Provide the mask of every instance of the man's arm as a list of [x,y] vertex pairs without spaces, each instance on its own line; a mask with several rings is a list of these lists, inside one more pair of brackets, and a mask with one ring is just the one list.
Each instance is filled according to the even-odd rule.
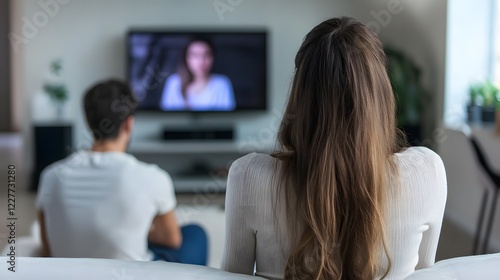
[[44,214],[42,211],[38,211],[38,218],[40,226],[41,240],[42,241],[41,248],[40,256],[43,257],[50,257],[50,249],[47,237],[45,223],[45,219]]
[[165,214],[156,216],[153,221],[149,234],[148,240],[152,243],[165,246],[170,248],[177,249],[182,245],[182,236],[179,225],[177,223],[174,212],[175,211],[171,211]]

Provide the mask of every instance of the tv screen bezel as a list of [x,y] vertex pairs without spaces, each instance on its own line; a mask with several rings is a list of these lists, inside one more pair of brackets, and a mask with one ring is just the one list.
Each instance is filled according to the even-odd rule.
[[238,108],[238,107],[231,111],[217,110],[195,110],[191,111],[187,110],[178,111],[178,110],[167,111],[157,108],[141,108],[137,110],[138,113],[143,112],[153,112],[169,114],[191,114],[222,113],[226,114],[230,113],[247,112],[268,112],[269,96],[269,55],[269,34],[268,30],[264,28],[244,29],[215,29],[199,28],[195,29],[191,28],[187,29],[169,29],[151,28],[147,29],[139,28],[132,28],[127,31],[125,40],[126,42],[126,81],[130,86],[131,79],[130,72],[132,60],[131,54],[131,48],[129,38],[134,34],[150,34],[183,35],[187,34],[200,35],[216,35],[220,34],[229,35],[253,34],[264,35],[265,40],[264,44],[265,52],[265,70],[264,81],[265,85],[264,100],[264,106],[260,108]]

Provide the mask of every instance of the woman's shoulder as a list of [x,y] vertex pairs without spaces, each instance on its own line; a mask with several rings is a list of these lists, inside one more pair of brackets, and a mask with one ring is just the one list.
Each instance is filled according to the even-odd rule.
[[423,191],[427,188],[429,192],[434,192],[436,188],[446,190],[446,174],[444,165],[442,159],[436,152],[424,147],[412,147],[395,154],[395,161],[399,168],[400,177],[401,177],[406,185],[412,185],[416,186]]
[[[234,172],[239,171],[237,172],[242,172],[247,173],[251,171],[260,170],[270,170],[270,167],[275,166],[277,159],[267,154],[257,153],[254,152],[246,155],[240,158],[233,162],[230,169]],[[261,174],[263,173],[258,172]]]
[[435,152],[428,148],[424,147],[410,147],[398,153],[394,154],[398,163],[402,165],[413,165],[417,164],[419,165],[423,164],[427,165],[432,166],[442,165],[442,161],[440,156]]
[[181,79],[180,75],[177,73],[173,73],[167,77],[169,78],[167,79],[173,80],[180,81]]
[[171,84],[180,83],[180,79],[181,81],[179,74],[175,73],[174,73],[170,75],[169,75],[166,80],[166,83]]
[[229,170],[228,181],[231,181],[231,185],[238,185],[246,189],[252,186],[257,187],[261,189],[270,183],[276,171],[276,167],[278,163],[278,160],[271,156],[266,154],[255,153],[251,153],[240,158],[233,162]]
[[225,75],[221,74],[212,74],[210,77],[211,82],[215,84],[219,84],[226,85],[230,83],[230,79]]

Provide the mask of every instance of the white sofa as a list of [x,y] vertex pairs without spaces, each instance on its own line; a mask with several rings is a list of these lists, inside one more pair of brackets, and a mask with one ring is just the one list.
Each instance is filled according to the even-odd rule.
[[171,279],[223,279],[243,279],[264,279],[262,278],[235,274],[226,272],[210,267],[199,266],[162,262],[143,262],[101,259],[82,259],[44,258],[38,258],[41,242],[39,236],[39,225],[35,222],[31,228],[31,236],[17,238],[16,243],[16,273],[9,271],[9,259],[5,257],[9,252],[8,245],[0,252],[0,280],[33,280],[37,279],[64,280],[138,280],[160,279],[162,280]]
[[5,257],[0,257],[0,279],[5,280],[33,280],[37,279],[64,280],[145,280],[185,279],[187,280],[204,279],[223,279],[241,280],[262,279],[264,278],[233,274],[216,269],[207,267],[163,262],[144,262],[97,259],[71,259],[41,258],[21,257],[16,259],[16,272],[12,272],[8,270],[9,266]]
[[422,280],[426,279],[435,280],[470,280],[474,279],[481,280],[500,280],[500,254],[492,254],[490,255],[483,255],[455,258],[441,261],[436,263],[433,267],[417,271],[405,279],[408,280]]
[[[17,247],[16,274],[8,270],[9,265],[5,256],[9,253],[6,247],[0,254],[0,280],[31,280],[35,279],[68,280],[110,280],[189,279],[236,279],[263,279],[263,278],[240,275],[224,272],[214,268],[161,262],[142,262],[96,259],[79,259],[37,258],[40,243],[37,233],[32,235],[34,236],[18,238],[16,242]],[[405,279],[407,280],[468,280],[472,279],[489,280],[500,280],[500,253],[496,254],[464,257],[440,261],[430,268],[417,271]],[[36,223],[32,229],[34,233],[39,232]]]
[[[263,278],[234,274],[207,267],[160,262],[142,262],[98,259],[81,259],[31,258],[21,257],[16,259],[16,273],[10,272],[8,268],[7,258],[0,256],[0,280],[32,280],[36,279],[67,280],[126,280],[185,279],[189,280],[194,279],[229,279],[238,280],[263,279]],[[420,270],[409,276],[406,280],[469,280],[473,279],[488,280],[500,280],[500,254],[456,258],[438,262],[431,268]]]

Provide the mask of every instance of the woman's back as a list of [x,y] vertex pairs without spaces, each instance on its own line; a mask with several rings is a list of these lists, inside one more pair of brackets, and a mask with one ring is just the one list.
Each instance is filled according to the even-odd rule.
[[[251,274],[253,261],[257,260],[257,269],[265,274],[298,280],[313,279],[364,280],[390,276],[397,279],[410,273],[416,266],[423,267],[431,264],[436,249],[446,194],[444,171],[438,156],[423,148],[415,148],[404,151],[406,141],[396,126],[396,101],[387,72],[387,61],[382,44],[373,31],[355,19],[342,17],[326,20],[311,30],[306,36],[295,58],[295,72],[289,99],[278,133],[279,149],[272,155],[274,159],[253,155],[236,163],[229,175],[227,206],[228,217],[227,250],[225,268]],[[230,262],[243,263],[244,271]],[[436,189],[442,192],[437,196]]]
[[[226,245],[222,269],[229,271],[250,274],[254,273],[254,261],[257,275],[269,278],[283,278],[284,273],[291,246],[290,232],[287,226],[287,216],[292,214],[285,211],[284,197],[277,192],[281,178],[282,166],[279,160],[268,155],[252,153],[236,161],[231,168],[226,197]],[[388,250],[392,261],[392,265],[386,279],[403,279],[416,269],[428,267],[433,264],[440,232],[446,198],[446,179],[444,167],[439,156],[427,148],[415,147],[394,155],[394,161],[399,172],[398,179],[388,179],[385,231]],[[380,254],[381,267],[387,265],[383,250]],[[384,272],[385,266],[379,271]],[[311,262],[318,261],[311,258]]]

